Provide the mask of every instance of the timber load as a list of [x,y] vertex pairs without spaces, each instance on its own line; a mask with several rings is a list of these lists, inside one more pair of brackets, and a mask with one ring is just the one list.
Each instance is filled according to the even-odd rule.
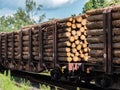
[[[4,64],[8,65],[8,67],[16,67],[16,69],[28,69],[30,64],[33,68],[31,69],[35,69],[32,71],[35,71],[39,66],[37,62],[43,61],[44,62],[50,62],[55,60],[56,58],[57,62],[70,62],[75,61],[73,62],[87,61],[89,56],[88,55],[89,50],[88,45],[88,43],[86,39],[87,35],[87,30],[86,26],[87,20],[87,16],[85,13],[84,15],[76,16],[64,19],[58,20],[54,20],[50,21],[35,25],[32,25],[24,27],[20,30],[14,32],[6,33],[1,33],[0,36],[0,46],[1,44],[0,51],[0,55],[1,55],[0,59],[3,60],[4,60]],[[9,62],[9,66],[8,64]],[[22,68],[21,66],[22,64]]]
[[[120,52],[119,54],[120,50],[120,6],[114,6],[112,7],[104,8],[93,10],[87,11],[88,18],[87,19],[88,21],[87,26],[86,24],[88,30],[87,31],[87,40],[89,44],[89,48],[92,50],[89,52],[89,54],[91,57],[89,59],[90,62],[102,62],[103,64],[104,60],[104,48],[105,46],[104,47],[105,38],[104,33],[105,35],[104,28],[104,24],[106,24],[102,21],[104,21],[104,16],[105,10],[108,11],[106,10],[111,10],[111,16],[112,22],[111,20],[112,30],[112,47],[113,61],[111,61],[115,64],[120,64]],[[110,53],[109,51],[108,53]]]

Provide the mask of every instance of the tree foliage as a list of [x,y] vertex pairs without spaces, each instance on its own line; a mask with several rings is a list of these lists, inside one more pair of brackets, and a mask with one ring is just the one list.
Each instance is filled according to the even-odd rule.
[[83,13],[84,13],[88,10],[100,8],[105,7],[112,5],[120,4],[120,0],[90,0],[87,2],[86,3],[83,8]]
[[27,25],[36,23],[40,22],[45,18],[45,14],[43,14],[39,16],[39,20],[37,22],[34,18],[34,15],[37,15],[40,11],[42,7],[42,5],[37,5],[35,1],[34,3],[34,0],[26,0],[25,5],[25,9],[21,8],[17,8],[19,9],[12,15],[8,16],[1,16],[0,19],[0,31],[5,32],[7,32],[20,29],[22,27]]

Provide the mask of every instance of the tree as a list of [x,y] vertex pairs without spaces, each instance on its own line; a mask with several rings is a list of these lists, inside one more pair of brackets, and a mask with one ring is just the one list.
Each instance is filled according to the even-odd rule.
[[110,0],[110,3],[109,1],[107,5],[111,6],[109,5],[115,5],[120,4],[120,0]]
[[42,5],[37,5],[35,4],[37,3],[32,0],[26,0],[25,5],[25,9],[19,8],[18,9],[13,15],[5,17],[6,16],[1,16],[0,19],[0,31],[5,31],[3,32],[17,30],[24,26],[31,24],[37,23],[42,21],[45,17],[45,14],[43,14],[39,16],[39,20],[37,21],[33,19],[33,16],[38,14],[38,11],[39,13],[42,7]]
[[120,0],[90,0],[87,2],[86,3],[83,8],[83,13],[84,13],[88,10],[99,8],[105,7],[113,5],[120,4]]
[[[105,7],[110,5],[107,3],[111,2],[107,0],[90,0],[87,2],[86,3],[83,8],[83,13],[84,13],[88,10],[100,8]],[[120,0],[118,0],[118,1],[119,1]]]

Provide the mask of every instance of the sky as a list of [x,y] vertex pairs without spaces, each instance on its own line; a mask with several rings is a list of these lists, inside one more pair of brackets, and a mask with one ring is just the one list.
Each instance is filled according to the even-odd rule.
[[[51,18],[64,18],[69,17],[74,14],[79,15],[77,14],[82,13],[82,9],[84,5],[88,0],[33,0],[36,1],[37,4],[39,4],[43,5],[43,7],[41,11],[36,15],[33,18],[37,20],[39,15],[43,14],[44,12],[46,16],[46,20],[47,20]],[[25,8],[25,0],[0,0],[0,16],[6,16],[14,14],[19,7]]]

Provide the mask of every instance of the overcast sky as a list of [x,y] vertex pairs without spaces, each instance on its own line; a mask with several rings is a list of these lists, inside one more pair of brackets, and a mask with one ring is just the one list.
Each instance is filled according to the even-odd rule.
[[[42,4],[43,6],[43,7],[40,13],[42,14],[45,13],[46,15],[46,20],[50,18],[63,18],[71,16],[73,14],[78,14],[82,12],[82,9],[87,0],[34,0],[38,3],[36,4]],[[25,0],[0,0],[0,16],[4,15],[8,16],[6,15],[10,15],[14,13],[15,13],[19,6],[20,7],[25,8]],[[33,17],[37,19],[37,16]]]

